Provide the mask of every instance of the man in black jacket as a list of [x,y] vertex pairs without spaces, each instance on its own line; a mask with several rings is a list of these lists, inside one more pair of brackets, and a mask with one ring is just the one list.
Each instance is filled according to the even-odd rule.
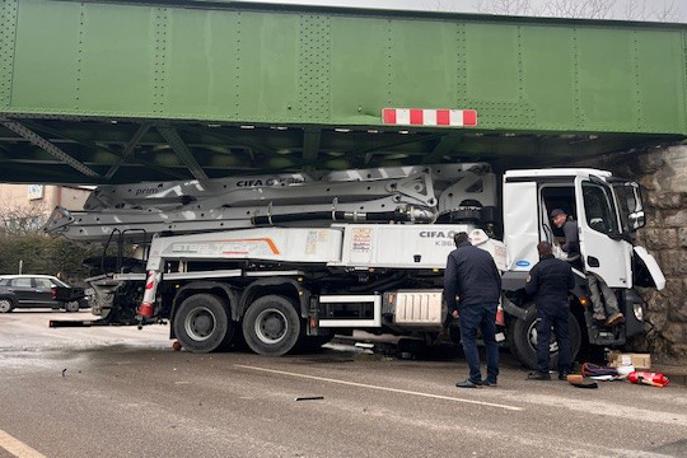
[[[499,349],[495,339],[495,325],[496,313],[501,293],[501,277],[492,256],[482,249],[472,246],[467,233],[461,232],[454,236],[454,242],[457,248],[449,255],[444,276],[444,295],[449,311],[454,318],[460,318],[461,339],[465,355],[470,369],[469,378],[455,385],[460,388],[476,388],[482,385],[493,386],[497,385]],[[483,381],[481,377],[479,353],[476,344],[476,333],[480,328],[486,348],[487,360],[487,379]]]
[[531,380],[550,380],[549,368],[550,354],[550,336],[552,325],[559,347],[559,358],[558,363],[559,379],[564,380],[571,370],[571,348],[569,332],[569,303],[568,292],[575,287],[575,278],[570,264],[566,262],[555,258],[552,254],[552,245],[547,242],[540,242],[537,247],[541,260],[531,269],[526,285],[526,292],[535,299],[539,321],[537,329],[538,340],[537,345],[537,372],[531,373],[527,378]]

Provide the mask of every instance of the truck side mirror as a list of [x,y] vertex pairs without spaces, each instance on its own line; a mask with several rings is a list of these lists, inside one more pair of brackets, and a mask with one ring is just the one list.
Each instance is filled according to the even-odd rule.
[[628,218],[628,221],[632,230],[638,230],[646,225],[646,220],[644,211],[642,210],[631,213]]

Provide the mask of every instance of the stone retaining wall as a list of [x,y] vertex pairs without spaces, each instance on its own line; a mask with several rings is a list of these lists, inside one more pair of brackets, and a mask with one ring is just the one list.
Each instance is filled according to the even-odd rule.
[[648,304],[647,319],[654,326],[646,337],[632,343],[636,350],[649,350],[665,356],[687,357],[687,146],[681,145],[639,153],[635,152],[605,157],[585,164],[609,170],[621,177],[637,179],[644,187],[644,199],[647,212],[647,227],[639,231],[638,242],[649,250],[657,259],[667,279],[667,286],[663,291],[643,290],[641,292]]

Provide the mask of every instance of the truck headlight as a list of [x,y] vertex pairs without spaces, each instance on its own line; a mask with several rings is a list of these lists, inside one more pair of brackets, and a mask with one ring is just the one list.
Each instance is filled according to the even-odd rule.
[[642,304],[637,302],[633,304],[633,312],[635,316],[638,321],[643,321],[643,316],[644,312]]

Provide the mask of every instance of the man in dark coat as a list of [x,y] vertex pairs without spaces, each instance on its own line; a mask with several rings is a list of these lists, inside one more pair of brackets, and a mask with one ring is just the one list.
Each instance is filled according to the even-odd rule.
[[550,356],[550,335],[552,326],[554,331],[559,348],[559,358],[558,363],[559,379],[564,380],[571,371],[571,348],[569,332],[569,303],[568,292],[575,287],[575,278],[570,264],[553,256],[551,243],[545,242],[540,242],[537,247],[541,260],[531,269],[526,285],[526,291],[528,295],[533,296],[536,304],[539,321],[537,329],[537,371],[527,377],[531,380],[550,380],[549,368]]
[[[468,379],[455,384],[460,388],[476,388],[483,385],[492,386],[497,385],[499,349],[495,339],[495,323],[497,308],[501,294],[501,277],[493,258],[489,253],[471,244],[467,233],[462,232],[455,235],[454,240],[456,247],[449,255],[444,276],[444,295],[449,311],[454,318],[460,318],[461,341],[470,370]],[[480,329],[486,347],[487,363],[487,378],[483,381],[481,376],[479,355],[476,343],[477,329]]]

